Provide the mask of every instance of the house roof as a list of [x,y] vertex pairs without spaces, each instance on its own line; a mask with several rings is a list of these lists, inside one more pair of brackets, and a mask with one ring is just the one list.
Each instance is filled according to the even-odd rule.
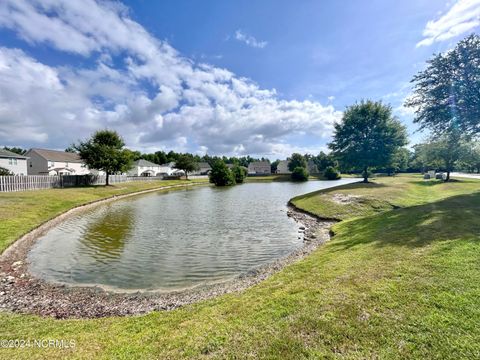
[[10,151],[4,149],[0,149],[0,158],[10,158],[23,159],[27,159],[27,157],[25,156],[20,155]]
[[211,168],[208,162],[199,162],[198,164],[199,168],[202,168],[211,169]]
[[133,162],[134,166],[145,167],[160,167],[160,165],[154,163],[144,159],[140,159]]
[[35,148],[30,150],[26,153],[34,152],[45,159],[49,161],[69,162],[76,163],[83,163],[83,161],[77,153],[72,153],[61,151],[45,149],[39,149]]
[[255,161],[257,162],[252,162],[248,165],[251,166],[249,165],[256,166],[270,166],[270,162],[268,161]]

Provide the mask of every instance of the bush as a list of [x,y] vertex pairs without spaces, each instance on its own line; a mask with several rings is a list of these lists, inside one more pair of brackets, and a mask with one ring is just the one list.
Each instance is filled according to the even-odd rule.
[[291,176],[292,180],[297,181],[307,181],[309,176],[309,174],[307,170],[303,167],[297,167],[293,169]]
[[209,175],[209,179],[210,183],[214,183],[217,186],[228,186],[236,184],[234,175],[222,160],[217,160],[213,165],[211,171]]
[[2,167],[0,167],[0,176],[8,176],[13,174],[9,171],[9,170]]
[[331,166],[329,166],[325,169],[324,176],[329,180],[336,180],[341,178],[340,172],[335,168]]
[[233,173],[236,183],[243,183],[245,178],[247,175],[247,171],[245,168],[238,165],[234,165],[231,170],[232,174]]

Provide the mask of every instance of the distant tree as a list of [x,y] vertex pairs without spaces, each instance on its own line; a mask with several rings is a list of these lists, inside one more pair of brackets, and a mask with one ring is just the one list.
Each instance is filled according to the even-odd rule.
[[228,186],[235,185],[235,178],[232,172],[223,161],[224,160],[219,159],[213,163],[211,173],[210,171],[209,178],[210,182],[215,184],[217,186]]
[[23,155],[28,151],[19,147],[6,147],[6,146],[2,149],[21,155]]
[[321,152],[316,156],[311,159],[315,162],[319,171],[321,172],[325,171],[326,168],[330,166],[331,167],[336,168],[338,167],[338,163],[331,154],[326,154],[323,152]]
[[289,171],[292,171],[292,173],[294,169],[298,167],[307,168],[307,162],[303,155],[302,155],[298,153],[293,153],[288,164]]
[[324,176],[329,180],[336,180],[341,178],[340,172],[335,168],[331,166],[329,166],[325,169],[324,174]]
[[459,160],[460,165],[461,169],[465,170],[469,172],[475,172],[480,173],[480,143],[471,143],[466,146],[466,150],[463,154]]
[[13,174],[9,171],[9,170],[2,167],[0,167],[0,176],[8,176]]
[[242,167],[237,164],[236,164],[231,168],[231,172],[233,173],[235,180],[236,183],[243,183],[245,178],[247,175],[247,170],[243,167]]
[[70,153],[75,153],[77,152],[75,148],[75,145],[73,144],[71,145],[64,150],[65,152]]
[[294,168],[291,174],[291,176],[292,180],[297,181],[307,181],[309,176],[309,174],[306,168],[305,167],[297,166],[298,167]]
[[109,180],[109,175],[127,171],[131,167],[132,155],[131,151],[124,148],[124,141],[117,132],[109,130],[99,130],[88,140],[75,145],[75,148],[85,163],[89,168],[104,171],[106,174],[106,185],[110,185]]
[[414,83],[414,94],[404,104],[415,109],[415,122],[420,124],[421,128],[427,128],[437,135],[444,134],[456,129],[468,134],[473,135],[480,133],[480,39],[478,35],[472,34],[457,44],[455,48],[442,54],[437,54],[427,62],[426,68],[413,77],[411,82]]
[[175,168],[184,171],[186,175],[187,180],[188,178],[188,172],[192,172],[199,169],[199,165],[198,164],[195,160],[192,155],[188,154],[184,154],[179,156],[178,156],[176,161],[175,162]]
[[462,138],[462,134],[459,132],[451,132],[436,138],[425,146],[424,146],[423,150],[425,154],[424,155],[428,164],[436,164],[438,169],[446,171],[447,173],[445,181],[450,181],[450,174],[454,169],[456,165],[467,152],[470,146]]
[[388,174],[390,175],[394,174],[398,172],[406,171],[409,167],[409,163],[411,155],[409,150],[407,148],[403,147],[398,149],[393,155],[391,160],[386,169]]
[[342,122],[335,124],[334,139],[329,145],[333,152],[333,154],[345,167],[356,170],[361,170],[363,173],[364,182],[368,182],[368,169],[371,167],[386,167],[391,161],[393,156],[398,149],[407,143],[406,130],[404,126],[396,119],[392,115],[392,110],[390,106],[385,105],[381,102],[375,102],[367,100],[348,107],[343,115]]
[[280,160],[276,159],[278,160],[273,161],[271,164],[271,173],[274,174],[276,173]]

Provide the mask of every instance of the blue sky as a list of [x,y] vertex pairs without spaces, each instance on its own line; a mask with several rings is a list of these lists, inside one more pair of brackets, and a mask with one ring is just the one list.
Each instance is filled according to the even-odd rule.
[[415,132],[412,110],[403,108],[402,103],[410,91],[409,81],[433,53],[448,50],[461,38],[478,29],[480,16],[480,0],[441,1],[437,0],[309,1],[137,1],[115,2],[40,0],[5,0],[0,3],[0,145],[56,148],[61,149],[99,129],[107,127],[119,131],[129,147],[143,151],[170,150],[215,154],[266,156],[272,158],[284,158],[294,151],[317,153],[331,140],[333,122],[340,120],[344,107],[364,98],[382,100],[392,105],[394,112],[408,127],[413,143],[420,141],[423,135]]

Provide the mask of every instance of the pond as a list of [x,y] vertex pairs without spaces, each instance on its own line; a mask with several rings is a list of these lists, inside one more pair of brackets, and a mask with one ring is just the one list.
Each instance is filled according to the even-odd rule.
[[352,182],[357,179],[343,179],[336,181],[310,181],[303,183],[282,182],[248,183],[228,188],[204,187],[182,190],[152,192],[100,205],[77,213],[43,235],[29,252],[30,271],[35,275],[48,281],[77,285],[98,285],[114,290],[152,290],[169,291],[226,281],[287,255],[303,245],[298,235],[298,225],[286,215],[286,206],[289,199],[295,196],[317,190]]

